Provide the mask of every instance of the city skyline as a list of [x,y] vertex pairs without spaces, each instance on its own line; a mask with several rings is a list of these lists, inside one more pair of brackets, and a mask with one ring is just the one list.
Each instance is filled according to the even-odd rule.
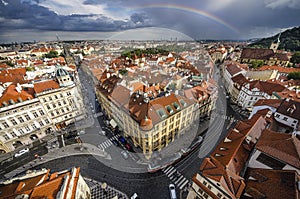
[[212,2],[189,2],[173,1],[169,4],[159,1],[131,1],[129,2],[120,0],[116,1],[104,1],[82,0],[73,1],[67,0],[62,1],[54,0],[10,0],[12,1],[1,0],[0,5],[0,17],[2,24],[0,32],[0,42],[43,41],[56,40],[56,33],[60,36],[62,40],[83,39],[122,39],[127,38],[141,40],[157,40],[175,38],[184,40],[191,39],[197,40],[206,39],[247,39],[271,36],[279,32],[300,25],[297,20],[300,16],[299,11],[300,7],[300,3],[294,0],[284,1],[281,0],[247,1],[240,2],[236,0],[228,0],[224,1],[216,0]]

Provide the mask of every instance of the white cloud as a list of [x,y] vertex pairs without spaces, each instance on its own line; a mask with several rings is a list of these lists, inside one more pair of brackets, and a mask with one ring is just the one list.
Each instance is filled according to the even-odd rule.
[[300,9],[300,1],[298,0],[265,0],[266,7],[274,9],[279,8],[283,8],[287,7],[289,8]]
[[208,1],[207,6],[206,4],[206,9],[210,10],[211,11],[218,11],[223,9],[231,5],[232,5],[235,0],[214,0],[212,1]]
[[109,7],[105,4],[99,4],[95,5],[89,4],[84,4],[84,0],[48,0],[46,1],[42,1],[38,4],[45,7],[46,7],[51,10],[60,15],[62,15],[81,14],[85,15],[88,14],[101,14],[107,17],[109,17],[116,20],[121,19],[124,17],[124,12],[120,12],[116,13],[112,12],[109,11]]

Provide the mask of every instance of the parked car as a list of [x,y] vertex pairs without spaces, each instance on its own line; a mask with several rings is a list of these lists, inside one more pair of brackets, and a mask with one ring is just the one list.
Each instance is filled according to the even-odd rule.
[[119,146],[119,142],[117,140],[113,139],[112,142],[115,146]]
[[80,130],[82,131],[78,132],[78,135],[82,135],[86,133],[84,130]]
[[13,156],[18,157],[19,157],[23,155],[24,154],[29,152],[29,148],[25,148],[19,151]]
[[105,137],[106,133],[106,132],[102,130],[100,131],[99,132],[100,135],[104,135]]
[[131,197],[131,199],[137,199],[138,197],[137,193],[134,193]]
[[123,150],[122,152],[121,150],[121,154],[122,156],[125,160],[128,159],[129,155],[128,152]]
[[128,151],[132,151],[132,148],[130,144],[126,143],[125,146],[125,147]]
[[169,188],[170,196],[171,199],[176,199],[177,198],[176,194],[175,185],[173,184],[169,184]]
[[122,144],[126,144],[126,141],[124,137],[122,136],[121,135],[118,139]]

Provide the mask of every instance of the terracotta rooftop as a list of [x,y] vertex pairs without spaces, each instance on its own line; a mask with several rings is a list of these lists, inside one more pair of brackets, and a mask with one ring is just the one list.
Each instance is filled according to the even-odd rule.
[[294,68],[281,66],[275,65],[271,66],[267,65],[265,65],[260,67],[256,70],[260,71],[271,70],[276,70],[280,72],[281,73],[285,73],[300,72],[300,68]]
[[242,69],[237,66],[239,65],[235,64],[229,64],[231,65],[227,65],[226,70],[231,74],[229,75],[233,76],[238,73],[242,71]]
[[213,157],[208,157],[210,158],[205,158],[200,168],[200,171],[203,176],[219,183],[223,189],[225,189],[228,194],[229,194],[231,198],[240,198],[245,187],[244,179],[227,168],[223,166],[220,162]]
[[262,134],[255,148],[270,156],[271,156],[276,159],[286,163],[300,169],[300,142],[298,138],[297,137],[290,134],[274,132],[270,130],[266,129],[265,129]]
[[35,93],[39,93],[47,91],[54,89],[56,89],[60,88],[59,84],[57,84],[59,83],[53,80],[48,80],[46,81],[38,82],[34,84],[34,89]]
[[273,92],[280,92],[285,90],[286,88],[282,85],[277,83],[265,81],[255,80],[249,83],[250,87],[250,91],[251,90],[255,88],[259,89],[262,92],[266,93],[271,96],[272,96]]
[[255,59],[264,60],[268,60],[271,58],[277,58],[278,60],[287,61],[289,60],[288,56],[286,54],[280,53],[274,53],[274,51],[270,49],[266,49],[250,48],[244,48],[242,51],[241,55],[241,59]]
[[262,106],[264,105],[272,107],[277,108],[279,107],[282,101],[281,99],[260,99],[252,106]]
[[[70,195],[70,199],[74,199],[76,191],[80,168],[72,168],[71,170],[67,170],[59,173],[50,174],[50,170],[48,170],[38,175],[29,176],[19,180],[14,180],[10,183],[6,184],[0,184],[0,198],[10,199],[14,199],[18,196],[25,194],[29,196],[29,198],[41,198],[56,199],[59,192],[60,192],[63,185],[65,183],[67,190],[62,198],[66,198],[67,191]],[[73,187],[70,187],[70,182],[73,175],[74,177]],[[70,178],[66,178],[67,175]],[[68,181],[65,180],[68,179]]]
[[21,83],[19,84],[25,83],[28,81],[24,79],[24,77],[26,74],[26,69],[24,68],[18,68],[14,69],[0,70],[0,82],[4,83],[7,82],[13,82],[14,84]]
[[272,170],[256,168],[248,168],[245,176],[246,184],[245,192],[241,198],[244,199],[259,199],[268,198],[277,199],[288,198],[299,199],[300,195],[298,187],[298,183],[300,179],[296,171],[284,170]]
[[8,86],[6,90],[5,90],[0,98],[0,106],[8,105],[12,103],[16,103],[32,99],[34,98],[34,94],[33,89],[29,88],[25,91],[24,89],[21,89],[19,93],[16,88],[17,86],[13,84],[12,84]]

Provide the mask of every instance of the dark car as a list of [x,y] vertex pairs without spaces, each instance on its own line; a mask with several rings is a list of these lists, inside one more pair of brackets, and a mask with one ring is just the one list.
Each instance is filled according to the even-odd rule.
[[125,147],[128,151],[132,151],[132,146],[131,148],[130,144],[126,143],[125,146]]
[[115,146],[119,146],[119,142],[117,140],[113,139],[112,142]]
[[121,143],[126,144],[126,141],[124,137],[122,136],[121,135],[118,139]]

